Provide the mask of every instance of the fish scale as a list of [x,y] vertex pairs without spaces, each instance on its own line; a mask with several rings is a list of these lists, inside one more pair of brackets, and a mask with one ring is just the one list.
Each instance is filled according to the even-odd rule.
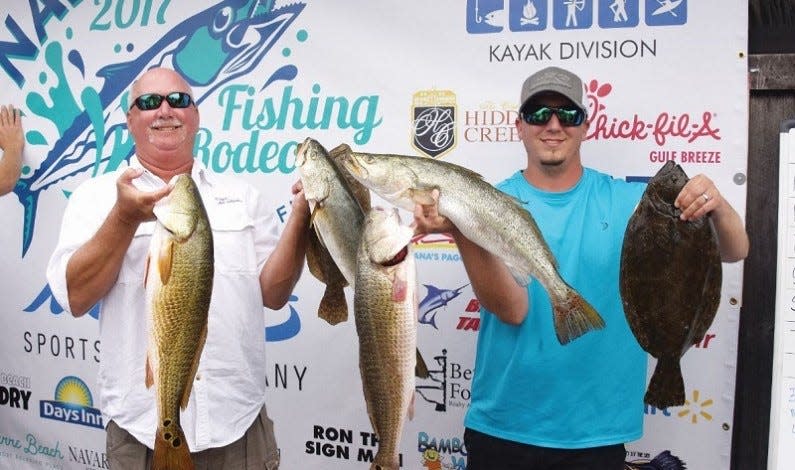
[[306,256],[309,270],[315,277],[326,285],[318,310],[318,316],[333,325],[347,320],[348,313],[344,287],[355,284],[356,255],[365,213],[370,207],[370,196],[367,189],[340,170],[324,147],[317,141],[307,137],[296,151],[296,162],[304,190],[304,194],[311,210],[311,224]]
[[343,167],[364,185],[391,203],[411,212],[416,204],[433,204],[432,191],[439,190],[438,207],[439,214],[451,220],[462,234],[473,242],[501,259],[509,269],[518,284],[526,287],[533,275],[543,286],[551,299],[556,336],[561,344],[566,344],[592,330],[604,328],[604,321],[595,309],[558,274],[557,264],[531,214],[514,199],[485,182],[480,175],[464,167],[435,159],[411,156],[354,152],[347,145],[343,144],[330,152],[338,154]]
[[658,360],[643,401],[660,409],[685,404],[685,389],[679,360],[689,348],[701,340],[712,323],[719,305],[722,277],[722,268],[716,233],[709,217],[688,221],[680,220],[681,211],[674,206],[674,201],[688,180],[687,176],[680,166],[669,160],[650,181],[636,209],[628,222],[622,249],[620,272],[620,291],[626,317],[631,330],[642,348]]
[[150,246],[145,283],[150,312],[148,316],[149,340],[145,382],[147,387],[155,386],[158,418],[153,459],[153,470],[190,470],[194,468],[187,442],[180,424],[180,410],[186,408],[207,333],[208,314],[211,297],[214,266],[213,239],[206,211],[197,188],[189,174],[175,176],[174,187],[164,204],[154,209],[158,218]]
[[359,344],[359,362],[364,396],[371,425],[378,438],[378,450],[371,468],[385,470],[399,468],[400,457],[399,446],[406,417],[413,413],[410,409],[414,392],[414,377],[417,360],[416,345],[417,315],[416,271],[410,242],[414,231],[401,225],[397,209],[388,211],[375,207],[369,211],[365,218],[362,237],[357,254],[356,286],[354,296],[354,312]]

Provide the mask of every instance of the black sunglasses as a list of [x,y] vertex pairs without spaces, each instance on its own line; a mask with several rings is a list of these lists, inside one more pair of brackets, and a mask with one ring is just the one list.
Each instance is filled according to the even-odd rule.
[[556,107],[540,105],[531,105],[524,110],[520,111],[520,115],[525,122],[531,125],[544,125],[548,123],[554,112],[562,126],[571,127],[580,125],[585,121],[586,115],[583,110],[575,106]]
[[154,93],[143,94],[135,99],[130,109],[134,106],[136,106],[143,111],[158,109],[161,105],[164,99],[165,99],[171,108],[187,108],[194,102],[188,93],[182,92],[172,92],[165,96]]

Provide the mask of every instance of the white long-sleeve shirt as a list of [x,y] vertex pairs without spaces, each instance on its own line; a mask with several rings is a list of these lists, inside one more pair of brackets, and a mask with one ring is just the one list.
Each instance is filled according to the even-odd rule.
[[[274,211],[267,207],[260,193],[241,179],[212,173],[196,161],[191,174],[201,193],[213,233],[215,270],[208,322],[208,332],[187,408],[181,413],[181,424],[192,452],[229,444],[242,436],[260,411],[265,401],[265,328],[259,273],[278,241],[278,227]],[[148,340],[146,318],[148,314],[144,284],[147,253],[156,222],[146,222],[139,226],[124,259],[117,281],[101,302],[99,325],[101,347],[98,379],[99,402],[104,424],[112,420],[148,447],[153,448],[157,417],[154,387],[147,389],[144,383]],[[94,235],[115,203],[117,179],[126,168],[85,181],[71,196],[63,220],[59,240],[48,264],[47,278],[55,299],[70,312],[66,281],[66,266],[72,254]],[[141,190],[150,191],[163,186],[164,182],[148,171],[133,182]],[[137,158],[133,157],[129,166],[141,167]]]

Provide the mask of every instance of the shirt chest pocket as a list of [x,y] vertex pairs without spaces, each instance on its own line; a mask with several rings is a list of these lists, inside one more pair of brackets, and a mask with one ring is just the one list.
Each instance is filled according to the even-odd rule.
[[213,235],[214,251],[214,265],[216,273],[229,273],[256,274],[257,261],[254,246],[254,222],[242,209],[230,204],[218,207],[208,211]]

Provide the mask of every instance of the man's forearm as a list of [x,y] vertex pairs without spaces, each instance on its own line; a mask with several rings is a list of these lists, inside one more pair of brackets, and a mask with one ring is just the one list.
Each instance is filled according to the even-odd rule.
[[74,316],[81,316],[106,295],[116,282],[126,252],[137,229],[137,225],[132,225],[119,219],[117,207],[115,205],[106,219],[91,239],[90,239],[73,254],[69,260],[66,271],[66,279],[70,310]]

